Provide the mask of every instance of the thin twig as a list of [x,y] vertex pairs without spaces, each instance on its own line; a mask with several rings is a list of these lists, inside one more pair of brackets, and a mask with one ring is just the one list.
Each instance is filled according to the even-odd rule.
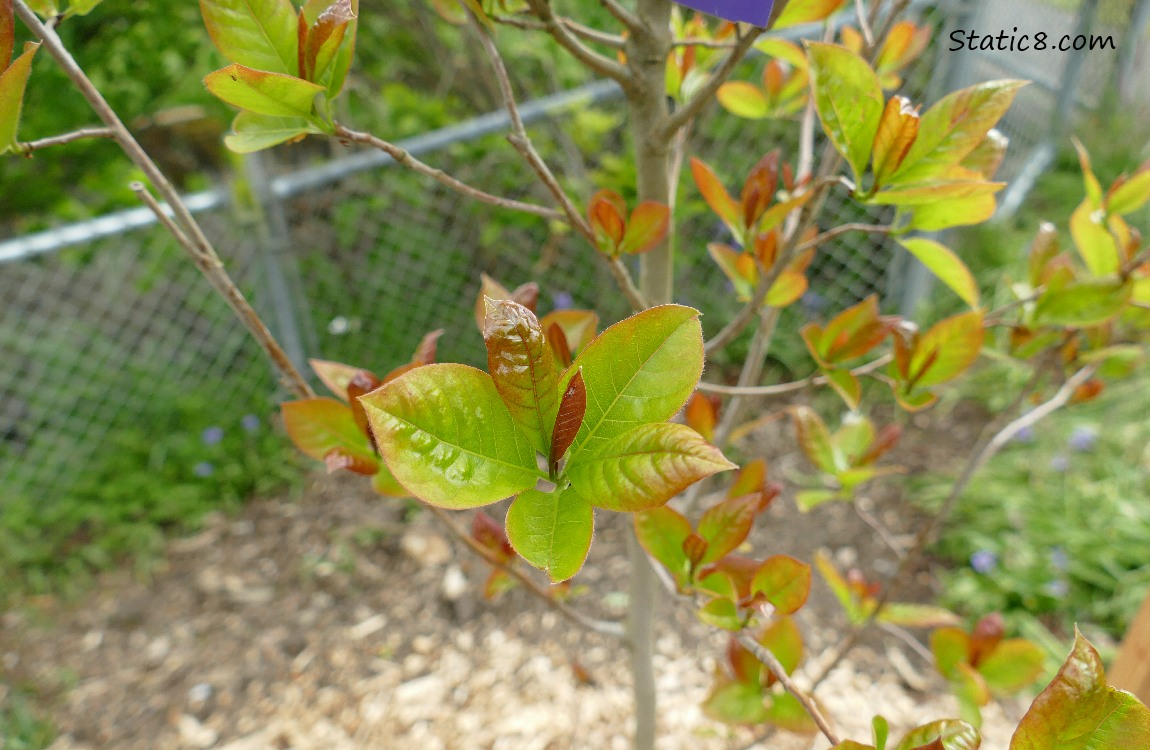
[[17,148],[26,156],[31,156],[33,152],[39,150],[54,146],[67,144],[84,139],[113,139],[117,136],[111,128],[103,127],[88,127],[62,134],[48,137],[28,142],[17,142]]
[[463,182],[440,169],[429,165],[412,156],[408,151],[369,133],[353,130],[336,123],[334,133],[340,139],[379,149],[386,153],[400,165],[435,180],[449,188],[478,201],[499,207],[531,214],[552,220],[563,220],[564,214],[552,208],[519,201],[491,194]]
[[175,222],[171,216],[150,192],[144,183],[137,181],[129,182],[129,187],[136,195],[153,213],[159,222],[177,241],[182,247],[189,247],[192,243],[183,231]]
[[921,658],[929,664],[933,666],[935,662],[933,654],[911,633],[902,627],[889,623],[879,621],[878,625],[882,630],[898,638],[906,644]]
[[[586,40],[616,49],[624,48],[625,41],[623,37],[596,29],[579,23],[569,18],[557,16],[557,21],[568,29],[575,35]],[[546,31],[547,27],[543,22],[535,19],[520,18],[516,16],[494,15],[488,17],[493,21],[500,24],[524,30],[541,31]]]
[[833,228],[816,236],[810,240],[797,245],[794,251],[796,255],[808,249],[819,245],[847,232],[856,231],[875,234],[889,234],[895,231],[895,227],[888,225],[877,225],[861,223],[847,223]]
[[562,601],[556,599],[542,586],[530,576],[515,566],[503,563],[496,554],[475,539],[455,522],[447,511],[431,505],[425,505],[451,533],[492,566],[509,574],[522,584],[526,589],[572,622],[588,630],[621,639],[625,638],[625,629],[621,623],[594,619],[574,609]]
[[[782,395],[799,391],[811,386],[827,384],[829,380],[825,375],[813,375],[801,380],[765,386],[727,386],[703,382],[698,383],[696,387],[699,391],[724,395],[755,396],[773,396]],[[886,354],[866,364],[853,368],[850,372],[855,375],[865,375],[881,368],[891,362],[893,358],[891,354]]]
[[[911,548],[902,559],[895,573],[890,576],[867,619],[848,634],[832,658],[812,682],[816,687],[857,643],[865,631],[874,624],[886,604],[898,591],[909,572],[919,562],[933,538],[945,522],[978,470],[1022,430],[1035,424],[1069,402],[1077,388],[1092,377],[1098,365],[1089,364],[1067,379],[1051,399],[999,428],[1000,418],[988,424],[940,508],[919,531]],[[1037,383],[1043,371],[1039,367],[1030,381],[1019,393],[1013,404],[1004,411],[1003,415],[1008,414],[1020,405]]]
[[555,39],[557,43],[588,68],[599,75],[613,79],[625,87],[631,85],[630,76],[626,68],[617,62],[585,46],[554,14],[549,0],[527,0],[531,12],[543,23],[544,29]]
[[763,646],[746,632],[741,631],[735,635],[740,644],[754,655],[771,673],[776,679],[802,706],[815,722],[822,733],[832,745],[839,745],[839,740],[834,731],[811,696],[802,690],[793,682],[783,666],[769,649]]
[[855,4],[856,14],[864,41],[868,52],[874,48],[875,42],[874,36],[863,5],[863,0],[855,0]]
[[712,49],[732,49],[736,47],[737,42],[726,42],[703,38],[691,37],[687,37],[672,41],[672,47],[696,47]]
[[[473,25],[492,66],[511,125],[512,132],[508,135],[508,140],[532,168],[561,207],[563,216],[592,246],[596,247],[594,231],[564,189],[536,149],[527,132],[518,108],[507,69],[500,53],[489,33],[473,20]],[[635,285],[627,269],[618,258],[607,258],[609,269],[617,283],[635,311],[646,309],[647,303]]]
[[283,377],[288,388],[299,397],[314,397],[314,391],[273,336],[262,320],[224,269],[222,261],[172,184],[137,141],[73,57],[54,30],[45,25],[28,7],[24,0],[14,0],[14,8],[18,17],[43,44],[61,69],[112,133],[112,137],[132,163],[142,171],[159,195],[170,207],[174,221],[182,230],[183,246],[208,281],[221,295],[265,352]]
[[663,137],[669,137],[698,115],[712,99],[720,87],[730,76],[764,30],[757,28],[752,28],[743,32],[720,66],[694,94],[691,98],[668,116],[657,135]]

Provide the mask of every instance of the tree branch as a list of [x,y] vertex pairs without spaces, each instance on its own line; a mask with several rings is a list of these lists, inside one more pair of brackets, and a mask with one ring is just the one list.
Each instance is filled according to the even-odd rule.
[[575,624],[588,630],[620,639],[625,639],[625,630],[620,623],[594,619],[574,609],[565,603],[554,598],[546,589],[516,566],[503,563],[493,552],[475,539],[455,522],[447,511],[435,506],[425,505],[451,533],[492,566],[509,574],[522,584],[531,594],[541,599],[557,612]]
[[[557,21],[571,31],[574,35],[586,40],[616,49],[622,49],[625,41],[621,36],[612,34],[584,25],[566,17],[556,16]],[[548,27],[543,22],[535,19],[520,18],[513,16],[496,15],[490,17],[493,22],[523,30],[546,31]]]
[[766,648],[744,631],[740,631],[736,636],[740,644],[755,656],[802,706],[812,718],[826,739],[834,746],[839,744],[839,740],[834,731],[811,696],[799,688],[786,672],[783,666],[770,650]]
[[549,0],[527,0],[532,13],[542,22],[545,30],[565,49],[582,64],[599,75],[613,79],[625,87],[631,84],[630,77],[626,69],[617,62],[586,47],[554,14]]
[[[724,395],[741,396],[773,396],[782,395],[799,391],[811,386],[826,384],[830,380],[824,375],[811,375],[806,378],[793,382],[762,386],[727,386],[699,381],[696,387],[699,391]],[[855,375],[864,375],[879,369],[891,362],[894,357],[890,354],[886,354],[869,363],[853,368],[850,372]]]
[[88,127],[58,135],[27,142],[17,142],[17,148],[26,156],[30,156],[35,151],[84,139],[114,139],[117,135],[111,128],[103,127]]
[[111,132],[111,136],[135,166],[141,170],[172,211],[174,223],[183,231],[177,238],[209,282],[221,295],[263,349],[286,382],[289,389],[300,397],[313,397],[315,393],[225,270],[222,261],[172,184],[136,140],[72,56],[53,29],[44,25],[22,0],[14,0],[16,15],[43,44],[55,61]]
[[599,0],[600,4],[631,32],[635,33],[641,30],[644,25],[644,21],[636,15],[625,8],[616,0]]
[[[527,132],[518,109],[508,72],[501,56],[490,35],[473,20],[473,26],[490,61],[511,123],[512,132],[508,136],[508,140],[534,170],[545,186],[562,208],[562,214],[574,229],[595,248],[596,244],[593,230],[588,222],[567,194],[536,149]],[[607,260],[609,269],[616,282],[636,312],[646,309],[647,303],[635,285],[627,269],[619,259],[603,257]]]
[[369,133],[353,130],[336,123],[334,133],[337,137],[343,140],[373,147],[385,152],[399,164],[411,170],[435,180],[449,188],[478,201],[499,207],[531,214],[552,220],[564,220],[564,214],[554,209],[487,193],[417,159],[404,149]]

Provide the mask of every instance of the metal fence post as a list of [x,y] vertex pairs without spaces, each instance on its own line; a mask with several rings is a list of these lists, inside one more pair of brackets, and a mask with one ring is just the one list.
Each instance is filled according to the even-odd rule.
[[310,324],[301,326],[300,319],[310,321],[307,303],[293,258],[289,254],[292,238],[282,200],[273,191],[264,155],[255,152],[243,158],[244,172],[258,208],[257,225],[256,252],[263,269],[270,310],[273,317],[273,328],[293,364],[307,377],[311,373],[307,363],[308,352],[316,352],[315,333]]
[[1137,80],[1134,74],[1134,67],[1140,46],[1145,43],[1150,55],[1150,42],[1145,41],[1150,23],[1150,0],[1136,0],[1131,16],[1131,23],[1122,41],[1115,73],[1115,86],[1121,100],[1133,98],[1132,84]]

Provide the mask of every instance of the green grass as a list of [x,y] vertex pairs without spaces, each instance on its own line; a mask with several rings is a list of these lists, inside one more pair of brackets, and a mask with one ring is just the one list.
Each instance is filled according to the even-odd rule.
[[23,693],[14,688],[8,688],[0,681],[0,750],[42,750],[50,745],[55,737],[55,732],[51,725],[40,717]]

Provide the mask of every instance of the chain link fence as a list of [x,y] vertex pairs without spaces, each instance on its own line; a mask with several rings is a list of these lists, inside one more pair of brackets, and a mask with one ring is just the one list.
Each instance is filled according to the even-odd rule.
[[[440,360],[483,365],[486,356],[471,314],[483,272],[511,287],[532,279],[542,287],[541,312],[560,306],[596,307],[606,325],[628,312],[601,263],[579,239],[536,218],[512,215],[469,201],[371,154],[355,154],[316,168],[278,174],[274,162],[251,162],[248,172],[251,198],[236,199],[220,188],[189,198],[229,269],[297,361],[314,357],[350,362],[382,372],[407,361],[423,333],[441,327]],[[49,503],[116,448],[116,435],[127,428],[157,435],[186,428],[185,412],[167,407],[194,394],[224,422],[232,414],[272,415],[277,395],[274,380],[259,350],[174,243],[141,209],[0,243],[0,505],[21,495]],[[523,106],[534,139],[583,201],[605,176],[625,174],[627,139],[610,113],[620,94],[614,86],[600,83]],[[900,307],[908,287],[926,288],[885,238],[851,233],[823,246],[810,272],[811,291],[790,315],[811,316],[880,292],[887,307]],[[506,118],[499,112],[400,144],[452,174],[492,192],[545,202],[531,173],[505,142]],[[726,240],[722,226],[706,209],[685,169],[680,192],[681,231],[677,239],[677,301],[705,310],[704,329],[711,336],[740,305],[705,249],[708,242]],[[758,159],[773,147],[794,154],[794,124],[739,120],[715,108],[696,125],[695,147],[735,190]],[[1028,153],[1044,140],[1033,122],[1058,105],[1058,87],[1033,87],[1002,125],[1023,153],[1005,166],[1005,180],[1024,170]],[[935,59],[904,91],[918,101],[997,74],[936,46]],[[827,205],[822,225],[886,220],[879,209],[859,207],[840,194]],[[924,10],[947,29],[964,20],[955,13],[1026,4],[982,3]],[[743,78],[759,67],[752,59]],[[167,460],[159,449],[152,461]]]

